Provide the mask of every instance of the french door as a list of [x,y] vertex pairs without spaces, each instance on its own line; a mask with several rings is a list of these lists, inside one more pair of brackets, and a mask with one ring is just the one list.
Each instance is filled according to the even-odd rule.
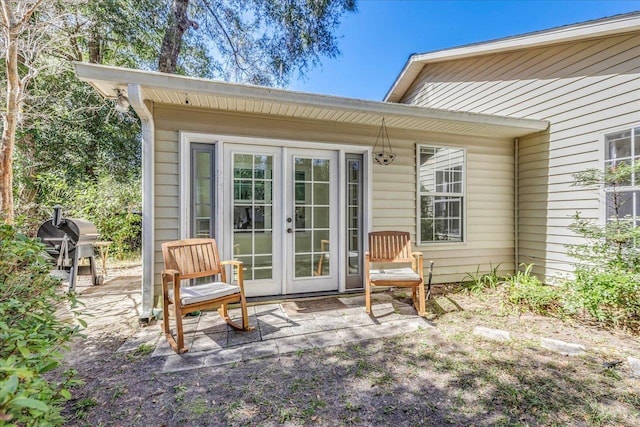
[[338,233],[339,227],[338,178],[338,158],[336,150],[315,150],[233,144],[226,144],[224,150],[225,162],[225,188],[223,224],[227,249],[232,257],[244,262],[244,275],[247,296],[273,295],[338,290]]
[[338,199],[337,151],[286,149],[288,165],[284,168],[286,175],[283,185],[287,192],[284,205],[286,212],[285,257],[287,293],[312,292],[338,290],[338,280],[337,256],[339,206]]

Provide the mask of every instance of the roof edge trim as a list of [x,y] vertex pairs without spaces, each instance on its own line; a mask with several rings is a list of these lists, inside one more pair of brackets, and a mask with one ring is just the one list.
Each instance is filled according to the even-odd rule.
[[636,31],[640,31],[640,12],[631,12],[631,13],[564,26],[493,40],[455,47],[437,51],[411,55],[398,76],[383,99],[388,102],[399,102],[406,92],[425,64],[466,58],[481,55],[498,53],[521,49],[550,45],[583,39],[593,38]]
[[[384,116],[389,116],[431,119],[446,121],[452,121],[526,129],[534,132],[547,130],[549,123],[543,120],[434,109],[411,105],[299,92],[256,86],[230,83],[163,73],[107,66],[78,62],[74,62],[75,71],[80,80],[90,83],[95,88],[99,90],[102,82],[113,88],[125,87],[130,84],[135,84],[149,88],[159,88],[181,92],[195,92],[215,96],[224,96],[232,98],[259,101],[276,101],[289,104],[356,112],[362,112]],[[111,93],[99,92],[107,98]]]

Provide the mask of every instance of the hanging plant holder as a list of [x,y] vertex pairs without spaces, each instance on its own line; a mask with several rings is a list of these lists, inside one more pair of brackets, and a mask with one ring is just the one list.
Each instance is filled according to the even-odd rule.
[[[394,160],[396,156],[392,151],[390,141],[387,130],[384,117],[375,143],[373,149],[373,157],[377,163],[383,165],[387,165],[391,164]],[[380,142],[382,151],[376,151],[377,147]],[[386,147],[389,147],[387,152]]]

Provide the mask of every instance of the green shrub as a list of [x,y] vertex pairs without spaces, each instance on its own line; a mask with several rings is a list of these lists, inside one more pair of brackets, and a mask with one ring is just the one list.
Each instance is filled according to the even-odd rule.
[[57,367],[62,357],[60,352],[78,329],[59,320],[55,316],[56,308],[71,297],[56,291],[60,282],[49,275],[49,268],[43,255],[43,246],[38,242],[17,233],[15,228],[9,225],[0,225],[0,343],[0,424],[15,425],[62,425],[59,405],[71,397],[64,384],[51,384],[42,375]]
[[575,279],[568,283],[565,304],[567,311],[573,314],[579,314],[585,312],[597,321],[606,326],[629,330],[636,333],[640,332],[640,273],[621,268],[610,267],[604,270],[594,268],[580,267],[575,272]]
[[587,314],[604,326],[627,329],[636,333],[640,332],[640,229],[630,216],[621,216],[626,211],[624,205],[631,202],[623,191],[634,176],[640,176],[640,163],[632,167],[624,163],[618,163],[602,170],[590,169],[575,175],[575,185],[607,189],[606,203],[609,219],[603,223],[590,219],[582,218],[578,211],[574,216],[570,229],[583,239],[583,243],[568,246],[569,254],[578,261],[574,265],[574,278],[567,283],[564,305],[568,312],[577,315]]
[[95,224],[103,240],[109,240],[114,242],[110,250],[114,257],[121,258],[126,257],[140,250],[141,244],[142,219],[141,214],[141,189],[138,181],[126,184],[119,183],[107,176],[103,176],[97,183],[86,183],[78,187],[75,192],[73,214],[90,220]]
[[114,242],[109,251],[112,257],[123,259],[138,253],[141,248],[141,189],[139,179],[132,179],[128,182],[119,182],[109,176],[100,176],[96,182],[92,181],[78,182],[73,186],[69,186],[60,174],[55,172],[37,176],[36,185],[38,189],[38,203],[26,206],[18,204],[17,213],[25,215],[23,228],[34,235],[40,224],[51,217],[55,205],[63,205],[63,216],[84,219],[94,223],[100,235],[100,239]]
[[514,275],[505,280],[504,293],[506,302],[521,309],[544,315],[555,314],[559,313],[561,306],[561,290],[554,287],[545,285],[534,275],[531,272],[534,264],[526,265],[522,264],[523,270],[519,271]]
[[490,272],[482,274],[480,272],[480,266],[478,266],[475,273],[466,273],[462,283],[463,288],[472,293],[479,293],[487,289],[495,289],[506,279],[498,273],[498,271],[500,264],[494,267],[490,264]]

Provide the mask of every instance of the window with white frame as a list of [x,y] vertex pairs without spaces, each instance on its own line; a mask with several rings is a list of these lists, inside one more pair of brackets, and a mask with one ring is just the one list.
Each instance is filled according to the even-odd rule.
[[446,242],[463,242],[465,184],[464,186],[465,161],[465,151],[461,148],[418,145],[418,196],[419,206],[418,237],[419,243]]
[[[632,172],[630,177],[617,185],[615,189],[611,187],[605,188],[607,198],[607,205],[606,216],[608,222],[616,219],[622,219],[635,222],[635,226],[640,226],[640,172]],[[631,166],[633,171],[640,163],[640,127],[629,129],[605,135],[605,170],[611,170],[618,166],[623,164]]]

